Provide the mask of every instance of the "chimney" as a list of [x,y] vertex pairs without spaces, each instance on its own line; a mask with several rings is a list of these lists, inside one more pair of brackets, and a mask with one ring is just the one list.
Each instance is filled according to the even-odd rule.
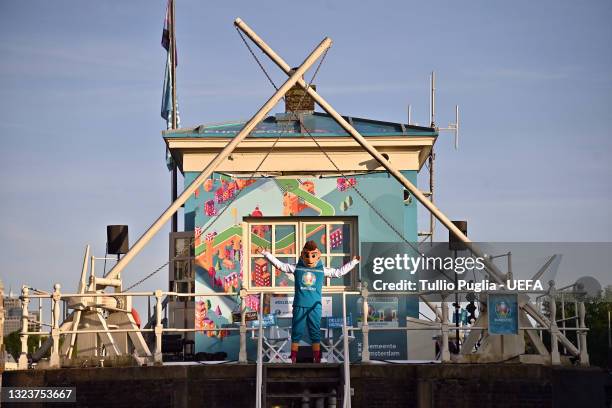
[[[285,95],[285,113],[312,113],[314,110],[315,101],[305,91],[299,84],[295,84]],[[313,84],[309,86],[314,90],[316,90],[316,85]],[[293,68],[290,72],[290,76],[297,69]]]

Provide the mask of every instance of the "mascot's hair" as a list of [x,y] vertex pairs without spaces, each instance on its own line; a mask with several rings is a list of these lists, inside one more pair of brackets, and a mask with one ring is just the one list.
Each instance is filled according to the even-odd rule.
[[318,249],[318,247],[315,241],[311,240],[310,240],[306,242],[303,248],[303,251],[313,251]]

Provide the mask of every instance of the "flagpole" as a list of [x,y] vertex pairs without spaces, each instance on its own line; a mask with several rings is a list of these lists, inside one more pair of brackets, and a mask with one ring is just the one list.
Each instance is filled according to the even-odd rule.
[[[176,87],[176,56],[175,23],[175,11],[174,0],[171,0],[169,28],[170,42],[171,73],[172,91],[172,129],[178,129],[178,124],[177,100]],[[176,201],[178,195],[177,192],[177,165],[174,161],[171,173],[171,194],[172,202]],[[171,222],[171,232],[177,232],[178,228],[178,214],[174,212]]]
[[175,26],[175,9],[174,0],[171,0],[170,21],[171,51],[172,49],[171,56],[172,61],[171,68],[172,94],[172,128],[177,130],[178,126],[177,104],[176,85],[176,64],[177,66],[176,56],[177,52],[176,51]]

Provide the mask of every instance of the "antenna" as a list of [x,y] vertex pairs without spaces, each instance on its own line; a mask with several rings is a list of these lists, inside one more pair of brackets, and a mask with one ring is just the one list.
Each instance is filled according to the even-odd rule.
[[442,131],[450,131],[454,133],[454,144],[455,150],[458,150],[459,142],[459,107],[457,104],[455,107],[455,121],[454,123],[450,123],[447,128],[440,128],[437,130]]
[[411,121],[412,117],[411,110],[411,106],[409,103],[408,108],[408,112],[407,110],[408,114],[408,125],[411,125],[412,123],[412,119]]
[[[457,104],[455,107],[455,122],[450,124],[445,128],[437,128],[438,131],[450,131],[454,133],[454,144],[455,150],[458,150],[459,142],[459,107]],[[436,129],[435,122],[435,71],[432,71],[430,75],[430,117],[431,127]]]
[[430,127],[435,128],[435,71],[432,71],[430,75]]
[[[459,106],[457,105],[455,106],[456,120],[454,125],[455,135],[455,149],[458,150],[459,140]],[[449,127],[453,125],[451,123],[451,125]]]

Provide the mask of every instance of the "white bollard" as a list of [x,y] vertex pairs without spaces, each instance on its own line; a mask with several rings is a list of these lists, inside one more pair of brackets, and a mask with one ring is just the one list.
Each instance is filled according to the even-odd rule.
[[449,341],[449,336],[448,313],[448,306],[446,303],[446,295],[442,295],[441,310],[442,308],[442,320],[441,325],[442,337],[441,360],[443,362],[451,362],[449,347],[448,343]]
[[155,335],[156,341],[154,357],[154,362],[157,364],[162,364],[162,335],[163,331],[162,320],[162,290],[155,290],[156,306],[156,318]]
[[29,319],[28,309],[30,301],[29,296],[29,288],[25,284],[22,288],[21,302],[22,306],[22,326],[20,338],[21,338],[21,353],[19,357],[18,365],[19,369],[27,369],[28,367],[28,324],[28,317]]
[[581,347],[580,350],[580,364],[583,366],[590,366],[589,357],[587,347],[587,337],[586,324],[585,320],[586,312],[584,302],[580,301],[578,307],[580,328],[581,330],[579,334]]
[[363,304],[362,303],[363,309],[362,314],[363,318],[362,325],[362,339],[363,343],[361,360],[364,364],[370,362],[369,343],[369,334],[368,313],[369,309],[368,302],[368,291],[365,282],[362,290]]
[[58,282],[54,286],[54,290],[52,296],[52,315],[53,317],[51,334],[52,340],[52,346],[49,364],[51,368],[59,368],[60,366],[59,348],[60,336],[60,308],[61,294],[60,292],[61,286]]

